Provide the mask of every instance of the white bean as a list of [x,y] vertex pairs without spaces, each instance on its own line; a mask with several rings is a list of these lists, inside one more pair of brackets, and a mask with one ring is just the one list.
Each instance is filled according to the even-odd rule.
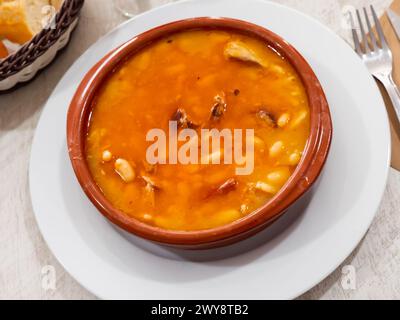
[[123,180],[128,183],[133,181],[135,178],[135,172],[133,168],[129,162],[127,160],[123,159],[117,159],[115,162],[115,169],[116,171]]
[[296,128],[303,123],[305,119],[306,119],[308,115],[308,111],[304,110],[299,113],[296,118],[294,118],[291,124],[292,129],[293,128]]
[[144,214],[143,217],[144,220],[148,222],[153,220],[153,216],[149,214]]
[[294,166],[295,165],[296,165],[300,162],[301,158],[301,154],[299,152],[296,152],[292,153],[289,157],[289,163]]
[[268,174],[267,179],[268,177],[268,181],[275,185],[282,185],[288,180],[290,176],[290,172],[288,168],[281,168],[283,169],[279,169]]
[[290,119],[290,115],[287,113],[283,113],[285,114],[282,114],[279,118],[277,122],[278,126],[282,128],[283,127],[284,127],[289,123]]
[[271,157],[277,157],[283,150],[284,149],[284,145],[282,141],[276,141],[270,148],[269,153]]
[[277,189],[273,186],[267,183],[263,182],[257,182],[255,186],[256,189],[269,194],[275,194],[277,193]]
[[102,159],[104,162],[108,162],[112,160],[112,153],[110,151],[106,150],[105,150],[102,155]]

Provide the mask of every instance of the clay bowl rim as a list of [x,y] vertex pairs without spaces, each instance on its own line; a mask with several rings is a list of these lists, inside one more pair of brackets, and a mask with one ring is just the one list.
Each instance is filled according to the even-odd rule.
[[[90,200],[103,215],[113,223],[132,234],[157,243],[185,248],[203,248],[223,246],[244,239],[261,230],[280,217],[295,202],[311,188],[320,174],[328,156],[332,138],[333,128],[328,103],[322,88],[314,72],[307,62],[297,50],[282,38],[274,33],[260,26],[245,21],[228,18],[219,18],[202,17],[187,19],[173,22],[154,28],[135,37],[109,53],[94,66],[86,75],[80,84],[71,102],[67,117],[67,141],[69,154],[75,174],[83,190]],[[92,105],[92,101],[98,88],[117,67],[127,59],[152,42],[178,32],[193,29],[219,29],[240,32],[260,39],[286,58],[297,71],[302,80],[308,96],[311,114],[311,132],[301,161],[290,179],[277,195],[264,205],[250,214],[232,223],[216,228],[197,231],[178,231],[163,229],[146,224],[132,217],[113,207],[111,203],[107,200],[93,179],[85,159],[85,142]]]

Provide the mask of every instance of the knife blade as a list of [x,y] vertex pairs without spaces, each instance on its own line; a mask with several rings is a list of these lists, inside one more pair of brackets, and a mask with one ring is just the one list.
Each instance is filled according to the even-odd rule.
[[400,16],[393,11],[394,10],[388,9],[387,12],[388,17],[399,40],[400,40]]

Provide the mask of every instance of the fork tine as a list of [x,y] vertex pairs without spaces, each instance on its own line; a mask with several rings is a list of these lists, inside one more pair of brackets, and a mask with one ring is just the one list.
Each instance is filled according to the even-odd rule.
[[352,33],[355,48],[355,52],[356,50],[357,54],[362,55],[362,50],[360,44],[360,42],[355,25],[354,18],[354,17],[351,11],[349,11],[350,23],[351,23]]
[[375,25],[382,48],[388,48],[388,46],[379,20],[377,16],[376,12],[373,6],[371,5],[370,7],[371,9],[375,24]]
[[361,18],[360,12],[358,9],[356,12],[359,24],[362,37],[364,49],[366,53],[368,53],[370,52],[370,48],[368,43],[368,39],[366,34],[365,32],[364,25]]
[[372,49],[373,51],[377,49],[378,49],[377,43],[377,39],[376,38],[373,30],[371,26],[370,19],[369,19],[367,11],[365,7],[363,9],[365,17],[365,18],[367,25],[369,34],[371,39]]

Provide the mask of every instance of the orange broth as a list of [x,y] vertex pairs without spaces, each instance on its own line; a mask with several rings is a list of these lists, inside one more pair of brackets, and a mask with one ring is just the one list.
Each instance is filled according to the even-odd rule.
[[[249,214],[274,197],[289,179],[299,163],[310,133],[310,113],[307,96],[301,79],[289,62],[260,40],[238,33],[213,30],[194,30],[174,34],[151,44],[135,54],[114,71],[101,87],[94,102],[86,144],[86,157],[92,175],[106,197],[112,205],[130,216],[148,224],[165,229],[188,231],[209,229],[233,222]],[[254,129],[254,171],[249,175],[238,176],[235,171],[237,164],[205,165],[162,164],[150,165],[146,160],[146,150],[152,143],[145,140],[148,130],[159,128],[168,133],[169,122],[178,109],[184,110],[197,132],[200,128],[233,129]],[[242,59],[227,54],[227,47],[239,44],[240,50],[260,60],[260,64],[246,57]],[[211,120],[212,107],[222,101],[226,109],[220,118]],[[125,179],[118,170],[121,165],[128,165],[130,177]]]

